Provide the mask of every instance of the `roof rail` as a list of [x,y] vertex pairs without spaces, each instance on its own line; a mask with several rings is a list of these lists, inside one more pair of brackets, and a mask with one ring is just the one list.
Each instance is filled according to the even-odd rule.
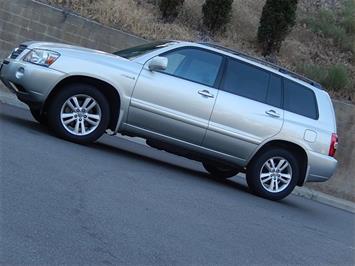
[[318,83],[306,77],[284,68],[272,63],[246,54],[242,52],[231,49],[217,44],[205,42],[200,42],[199,44],[205,45],[214,48],[222,50],[241,57],[255,62],[272,68],[280,72],[281,73],[286,74],[294,78],[298,79],[307,83],[319,89],[323,89],[323,87]]

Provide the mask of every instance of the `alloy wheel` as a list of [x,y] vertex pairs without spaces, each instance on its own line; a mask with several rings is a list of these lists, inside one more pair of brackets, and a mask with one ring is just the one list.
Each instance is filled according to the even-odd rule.
[[262,167],[260,173],[260,180],[263,188],[272,193],[277,193],[282,191],[286,189],[289,185],[292,179],[292,168],[289,162],[285,158],[281,157],[272,157],[265,162]]
[[102,116],[101,110],[100,106],[96,100],[90,96],[83,94],[77,94],[79,95],[72,96],[66,100],[61,109],[60,116],[61,122],[64,128],[70,133],[74,135],[81,136],[87,135],[91,133],[99,126]]

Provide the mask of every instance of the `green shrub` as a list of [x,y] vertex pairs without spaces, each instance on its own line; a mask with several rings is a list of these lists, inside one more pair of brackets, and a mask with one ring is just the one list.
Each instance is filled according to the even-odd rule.
[[224,30],[224,29],[226,25],[230,20],[231,16],[232,6],[233,0],[206,0],[206,1],[203,5],[202,9],[203,15],[203,23],[212,34],[216,33],[217,31]]
[[353,0],[347,0],[344,5],[344,7],[340,15],[341,19],[341,24],[347,33],[351,34],[355,34],[355,1]]
[[332,39],[334,43],[334,45],[345,51],[352,51],[354,52],[353,48],[355,29],[355,2],[352,0],[345,2],[343,7],[340,13],[336,13],[335,11],[326,9],[322,9],[318,11],[319,12],[305,21],[309,26],[311,30],[319,34],[322,34],[324,37]]
[[343,65],[334,65],[328,69],[328,73],[327,77],[325,81],[325,85],[330,89],[337,90],[341,90],[346,88],[348,84],[349,80],[349,78],[346,67]]
[[322,84],[324,84],[328,74],[328,72],[326,68],[316,65],[302,64],[304,65],[301,65],[297,66],[297,71],[302,73],[309,78],[318,82]]
[[317,65],[308,65],[304,64],[306,65],[301,65],[297,66],[297,71],[303,74],[307,77],[318,82],[322,85],[329,90],[338,91],[347,89],[350,81],[349,75],[345,66],[340,64],[329,67],[325,67]]
[[316,33],[324,35],[325,37],[332,38],[337,46],[341,46],[347,38],[347,34],[344,28],[337,24],[335,13],[329,10],[328,10],[322,9],[324,10],[320,10],[316,16],[309,19],[309,25],[312,31],[316,32]]
[[183,6],[184,0],[160,0],[159,4],[159,8],[163,18],[165,22],[171,22],[175,20],[178,15],[181,8]]
[[330,35],[333,31],[333,30],[329,28],[334,28],[336,21],[335,13],[329,10],[323,9],[321,9],[316,15],[309,18],[308,21],[311,30],[317,33],[322,33],[326,35]]
[[271,54],[275,52],[279,52],[282,42],[295,24],[296,16],[297,4],[298,0],[267,0],[263,8],[262,15],[260,19],[260,24],[258,30],[258,35],[257,35],[259,44],[262,46],[264,56]]

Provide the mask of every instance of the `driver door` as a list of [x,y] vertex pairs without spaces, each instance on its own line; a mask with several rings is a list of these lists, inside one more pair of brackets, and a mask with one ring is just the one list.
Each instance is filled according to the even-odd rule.
[[128,124],[152,132],[197,145],[201,145],[206,132],[217,94],[216,83],[219,78],[223,60],[223,56],[206,50],[192,47],[185,47],[176,49],[159,55],[168,58],[168,64],[166,69],[162,71],[150,71],[148,66],[149,62],[145,65],[139,77],[131,99],[128,116]]

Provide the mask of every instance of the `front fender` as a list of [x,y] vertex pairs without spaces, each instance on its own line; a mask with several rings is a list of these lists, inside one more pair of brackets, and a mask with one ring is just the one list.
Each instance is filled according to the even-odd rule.
[[62,79],[58,81],[54,87],[49,91],[51,92],[61,85],[66,80],[76,78],[81,78],[97,80],[106,84],[113,88],[118,94],[120,98],[120,107],[116,130],[116,133],[120,128],[120,127],[126,120],[131,96],[140,72],[143,66],[137,63],[123,60],[117,60],[106,64],[98,63],[95,60],[91,62],[90,61],[78,58],[74,58],[63,56],[53,64],[52,68],[61,71],[66,72]]

